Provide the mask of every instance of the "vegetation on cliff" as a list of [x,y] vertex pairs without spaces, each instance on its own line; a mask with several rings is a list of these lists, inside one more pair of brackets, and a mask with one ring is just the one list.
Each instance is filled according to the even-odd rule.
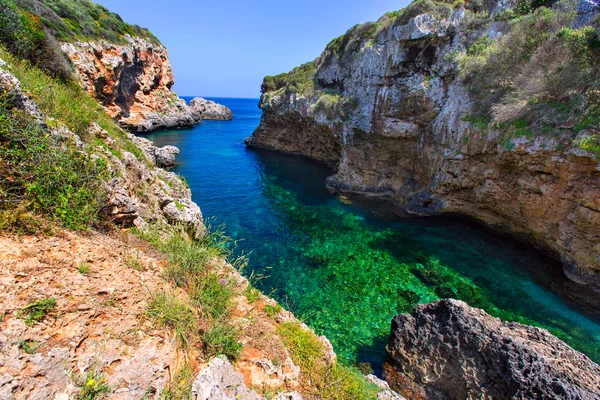
[[14,55],[26,60],[55,76],[65,80],[73,80],[73,71],[70,63],[60,49],[57,41],[69,42],[79,40],[90,41],[106,40],[112,43],[127,43],[126,35],[144,38],[155,44],[160,45],[159,41],[147,29],[125,23],[118,15],[111,12],[102,6],[87,0],[16,0],[0,0],[0,41],[6,49]]
[[575,16],[575,9],[566,2],[551,8],[541,7],[531,13],[511,19],[508,23],[508,33],[497,40],[491,40],[485,35],[479,36],[466,52],[457,56],[461,77],[478,103],[477,108],[480,117],[487,118],[490,124],[508,131],[513,137],[541,135],[562,135],[572,131],[573,138],[583,130],[591,130],[581,139],[579,146],[587,150],[598,148],[594,131],[600,130],[600,39],[598,32],[600,22],[597,17],[592,24],[577,28],[572,27]]

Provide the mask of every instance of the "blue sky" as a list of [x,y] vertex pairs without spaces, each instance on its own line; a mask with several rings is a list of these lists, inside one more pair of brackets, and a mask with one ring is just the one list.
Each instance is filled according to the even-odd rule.
[[356,23],[376,20],[386,12],[404,8],[410,0],[307,0],[290,2],[278,0],[264,0],[260,1],[240,0],[195,1],[191,0],[95,0],[110,10],[119,14],[125,21],[147,27],[155,34],[168,49],[175,76],[174,90],[180,95],[193,95],[213,97],[260,97],[260,83],[264,76],[286,72],[294,67],[317,57],[331,39],[342,34]]

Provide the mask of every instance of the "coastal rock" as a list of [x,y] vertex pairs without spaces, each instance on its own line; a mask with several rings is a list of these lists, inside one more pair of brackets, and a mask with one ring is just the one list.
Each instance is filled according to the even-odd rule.
[[249,390],[244,383],[242,374],[235,372],[231,364],[227,361],[220,358],[213,358],[205,369],[200,372],[193,384],[192,389],[192,395],[194,400],[235,400],[239,399],[248,400],[261,400],[261,397],[253,391]]
[[97,99],[104,107],[109,115],[126,129],[136,132],[148,132],[159,129],[170,129],[190,127],[204,119],[231,119],[231,111],[225,107],[203,99],[193,101],[194,107],[189,106],[170,89],[174,83],[174,79],[166,48],[142,38],[125,35],[127,44],[115,44],[104,41],[92,42],[61,43],[61,48],[75,66],[75,71],[83,88]]
[[169,145],[159,148],[153,145],[150,140],[133,135],[129,133],[128,138],[131,140],[142,150],[149,161],[159,168],[170,168],[175,167],[176,157],[179,153],[179,149],[177,147]]
[[232,120],[232,111],[227,107],[223,105],[218,104],[213,101],[208,100],[201,98],[195,98],[190,101],[189,107],[198,115],[198,118],[212,120]]
[[[327,187],[334,193],[362,195],[391,203],[394,209],[417,215],[462,214],[540,248],[563,262],[565,275],[572,280],[573,292],[581,302],[589,302],[588,311],[598,313],[600,284],[600,165],[595,155],[580,148],[576,134],[568,129],[556,129],[557,134],[511,136],[501,129],[472,118],[479,111],[476,97],[460,77],[455,55],[464,53],[477,37],[498,38],[508,29],[509,24],[488,19],[476,25],[474,12],[448,7],[446,13],[421,13],[417,2],[410,11],[417,14],[407,20],[401,17],[385,26],[386,17],[376,26],[383,26],[370,38],[361,37],[361,29],[370,29],[368,24],[356,27],[329,45],[319,58],[286,74],[265,78],[260,105],[263,112],[260,124],[251,137],[246,140],[247,145],[307,156],[336,168],[336,174],[327,179]],[[488,5],[490,16],[507,8],[506,1]]]
[[[387,349],[392,361],[385,375],[389,382],[398,382],[397,374],[421,385],[427,398],[446,399],[552,398],[592,400],[600,398],[600,367],[584,355],[574,350],[545,330],[516,323],[507,323],[490,316],[482,310],[469,307],[466,303],[455,300],[443,300],[430,304],[417,306],[412,314],[397,315],[393,320]],[[424,398],[414,392],[406,393],[401,385],[392,385],[394,389],[410,398]]]

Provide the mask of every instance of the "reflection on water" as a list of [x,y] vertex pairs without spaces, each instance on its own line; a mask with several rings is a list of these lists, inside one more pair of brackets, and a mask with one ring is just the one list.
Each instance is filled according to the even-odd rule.
[[[569,306],[546,288],[563,279],[559,265],[554,261],[472,224],[450,218],[404,219],[382,219],[374,216],[382,210],[369,204],[343,204],[325,189],[325,178],[333,173],[330,169],[300,157],[292,157],[273,152],[247,150],[242,140],[251,134],[260,116],[255,100],[217,99],[234,110],[234,120],[225,122],[205,121],[195,129],[163,132],[147,135],[158,145],[175,144],[181,149],[177,172],[185,176],[205,216],[215,217],[217,223],[225,223],[227,233],[238,242],[238,250],[250,253],[250,268],[245,272],[264,276],[256,285],[292,310],[319,333],[328,336],[341,359],[350,361],[371,361],[377,369],[385,355],[384,348],[391,318],[397,313],[410,311],[413,305],[446,297],[462,299],[503,319],[543,326],[595,360],[600,360],[600,325]],[[544,271],[543,285],[529,271]]]

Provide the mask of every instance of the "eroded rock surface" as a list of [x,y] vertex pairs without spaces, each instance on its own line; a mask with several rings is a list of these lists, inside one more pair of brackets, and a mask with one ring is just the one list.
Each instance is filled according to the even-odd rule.
[[[584,355],[574,350],[545,330],[516,323],[506,323],[489,315],[482,310],[469,307],[466,303],[455,300],[443,300],[430,304],[417,306],[413,314],[398,315],[393,319],[388,346],[392,366],[386,369],[385,376],[395,389],[409,398],[448,399],[461,399],[553,398],[590,400],[600,398],[600,367]],[[416,389],[405,384],[404,381],[412,381],[423,387]]]
[[236,372],[228,361],[219,358],[215,358],[209,362],[208,366],[200,372],[193,384],[192,391],[192,395],[195,400],[233,400],[237,399],[254,400],[261,400],[261,397],[255,392],[248,389],[244,383],[242,374]]
[[[473,115],[477,115],[477,105],[468,89],[458,75],[458,65],[453,55],[464,52],[477,37],[497,38],[507,31],[507,23],[494,21],[493,17],[508,6],[508,2],[499,2],[490,7],[491,22],[475,24],[473,14],[459,7],[449,11],[447,16],[422,13],[404,21],[400,18],[390,26],[380,29],[373,39],[362,39],[358,33],[350,39],[337,39],[342,48],[335,49],[335,42],[316,60],[291,72],[289,78],[278,76],[265,79],[260,106],[263,111],[260,125],[247,141],[248,145],[304,155],[337,167],[337,173],[328,179],[327,184],[332,191],[359,194],[384,199],[412,214],[429,215],[456,213],[466,215],[539,246],[562,260],[566,275],[574,281],[600,289],[600,165],[594,155],[576,146],[578,139],[593,132],[581,131],[578,136],[567,130],[557,135],[506,137],[504,132],[485,123],[483,129]],[[595,293],[587,299],[600,299]],[[293,80],[305,79],[299,84]]]
[[137,132],[148,132],[154,130],[190,127],[204,119],[231,119],[231,112],[226,107],[201,99],[197,101],[198,107],[190,107],[171,90],[174,83],[174,78],[167,51],[163,46],[151,43],[143,38],[126,36],[128,44],[113,44],[105,41],[93,42],[61,43],[61,48],[73,63],[78,77],[83,88],[99,100],[110,116],[120,123],[126,129]]

